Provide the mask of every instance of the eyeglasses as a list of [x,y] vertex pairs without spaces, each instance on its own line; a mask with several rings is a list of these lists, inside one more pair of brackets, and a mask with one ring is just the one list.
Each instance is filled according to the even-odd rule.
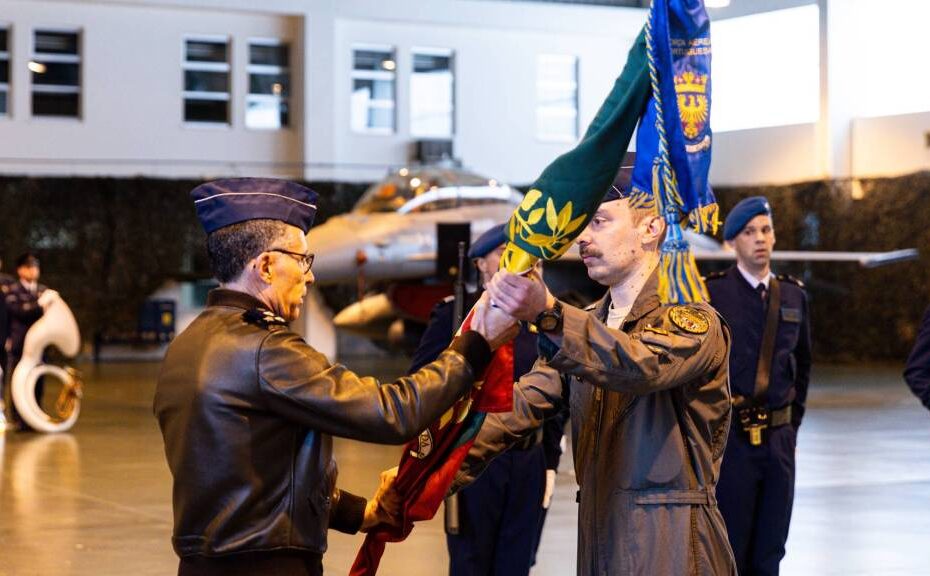
[[315,256],[313,253],[305,254],[278,248],[273,248],[266,251],[271,252],[279,252],[290,256],[296,259],[301,267],[303,273],[306,274],[310,272]]

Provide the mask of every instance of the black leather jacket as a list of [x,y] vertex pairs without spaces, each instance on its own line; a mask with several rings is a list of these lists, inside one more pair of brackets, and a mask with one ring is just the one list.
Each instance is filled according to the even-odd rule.
[[153,407],[164,438],[167,460],[173,477],[174,547],[179,556],[198,555],[215,556],[239,552],[292,549],[320,555],[325,551],[327,527],[354,533],[361,524],[365,500],[335,489],[337,470],[332,454],[332,435],[379,443],[402,443],[415,437],[468,390],[490,360],[490,350],[484,338],[472,331],[461,336],[439,359],[413,375],[385,385],[370,377],[361,377],[339,364],[333,365],[248,294],[219,289],[211,292],[206,310],[170,344],[158,381]]

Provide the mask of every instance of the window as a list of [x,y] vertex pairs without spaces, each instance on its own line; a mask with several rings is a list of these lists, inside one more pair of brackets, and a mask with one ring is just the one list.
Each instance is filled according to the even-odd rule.
[[816,4],[714,21],[712,35],[713,51],[711,128],[717,132],[818,122],[820,109],[820,52],[819,9]]
[[185,60],[183,64],[184,84],[183,100],[184,104],[184,121],[192,123],[215,124],[229,124],[230,80],[229,43],[227,38],[214,38],[190,38],[185,41]]
[[32,79],[32,112],[34,116],[79,118],[80,114],[81,78],[80,33],[76,31],[46,30],[35,30],[34,35],[33,57],[28,64]]
[[394,48],[389,46],[356,46],[353,50],[352,90],[351,99],[351,128],[355,132],[389,134],[395,131],[395,87],[396,61]]
[[411,108],[410,129],[412,135],[424,137],[447,138],[454,135],[454,90],[453,51],[445,49],[434,49],[414,48],[413,53],[413,70],[410,86],[410,104]]
[[847,52],[830,55],[834,63],[842,58],[845,64],[840,73],[849,79],[843,82],[850,88],[853,112],[860,116],[871,117],[925,112],[930,110],[930,75],[919,71],[926,54],[927,33],[926,29],[930,11],[930,3],[910,0],[860,0],[845,10],[853,11]]
[[0,26],[0,116],[4,116],[9,114],[9,96],[10,68],[9,33],[8,28]]
[[578,60],[575,56],[561,55],[544,55],[538,55],[536,90],[537,94],[536,113],[536,132],[539,139],[544,141],[571,142],[577,140],[578,134]]
[[257,129],[280,129],[289,125],[290,72],[289,63],[289,45],[276,40],[252,39],[249,44],[249,91],[246,104],[246,127]]

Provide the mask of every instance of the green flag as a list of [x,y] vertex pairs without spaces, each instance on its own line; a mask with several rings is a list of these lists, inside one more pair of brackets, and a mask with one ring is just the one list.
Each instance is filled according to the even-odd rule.
[[538,259],[553,260],[563,255],[592,218],[604,194],[615,178],[651,92],[645,37],[642,31],[635,41],[622,72],[578,145],[549,164],[535,182],[511,218],[508,228],[509,243],[502,259],[502,267],[513,272],[524,272]]

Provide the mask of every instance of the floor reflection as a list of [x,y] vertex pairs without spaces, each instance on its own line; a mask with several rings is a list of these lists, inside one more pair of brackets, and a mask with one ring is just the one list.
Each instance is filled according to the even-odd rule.
[[[151,406],[158,364],[109,364],[82,367],[86,378],[84,410],[72,433],[54,436],[8,432],[0,437],[0,576],[136,574],[158,576],[174,573],[177,564],[170,546],[171,517],[170,480]],[[797,500],[783,573],[787,575],[930,575],[925,542],[930,538],[930,415],[907,393],[896,367],[841,368],[817,366],[814,373],[808,415],[799,437]],[[565,457],[534,576],[561,576],[574,573],[576,507],[570,457]],[[447,572],[441,520],[418,525],[408,542],[388,547],[381,575],[433,576]],[[378,471],[396,464],[401,450],[337,440],[342,486],[364,495],[375,491]],[[325,563],[328,574],[345,574],[362,539],[333,533]],[[355,369],[388,377],[403,370],[405,359],[352,359],[347,363]]]

